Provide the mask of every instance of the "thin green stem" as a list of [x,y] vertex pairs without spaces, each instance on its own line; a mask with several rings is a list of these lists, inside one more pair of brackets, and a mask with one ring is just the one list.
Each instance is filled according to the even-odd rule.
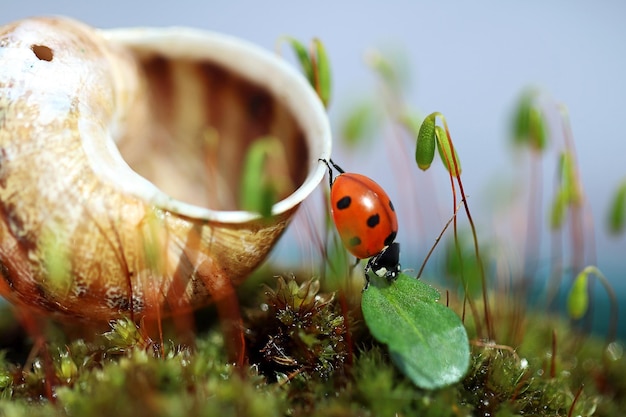
[[569,410],[568,413],[567,417],[571,417],[573,414],[574,408],[583,390],[584,386],[585,385],[581,385],[577,391],[575,395]]
[[449,219],[444,227],[436,239],[433,245],[429,251],[421,266],[417,275],[418,280],[421,276],[423,271],[429,259],[437,245],[440,241],[443,235],[449,226],[455,218],[461,205],[460,204],[456,206],[453,216]]
[[[474,243],[475,255],[479,268],[481,278],[482,294],[484,307],[485,323],[487,327],[487,332],[489,340],[494,340],[495,337],[494,330],[491,318],[488,293],[487,288],[486,274],[480,253],[476,229],[469,209],[460,174],[459,164],[455,155],[455,150],[454,146],[445,117],[441,114],[438,114],[442,121],[450,146],[450,151],[451,155],[446,155],[446,158],[451,158],[456,176],[457,182],[465,210],[470,226]],[[456,228],[456,220],[455,222],[455,230]]]
[[616,296],[613,288],[608,280],[604,275],[597,267],[593,266],[586,266],[585,271],[589,274],[593,274],[598,278],[605,289],[609,298],[610,304],[610,316],[609,329],[607,333],[607,344],[613,342],[616,338],[617,328],[618,308],[618,304]]

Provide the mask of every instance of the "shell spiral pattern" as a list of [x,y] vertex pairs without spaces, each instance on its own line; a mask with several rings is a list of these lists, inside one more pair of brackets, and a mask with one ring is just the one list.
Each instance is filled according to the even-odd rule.
[[[0,27],[0,294],[15,304],[68,317],[106,320],[124,314],[150,314],[197,307],[220,295],[220,287],[239,283],[266,257],[301,201],[315,188],[325,174],[317,159],[330,156],[330,134],[323,107],[301,77],[278,58],[229,37],[187,29],[138,29],[98,30],[66,18],[34,18]],[[237,191],[244,154],[254,140],[269,134],[279,139],[288,158],[281,168],[290,185],[267,220],[237,209]]]

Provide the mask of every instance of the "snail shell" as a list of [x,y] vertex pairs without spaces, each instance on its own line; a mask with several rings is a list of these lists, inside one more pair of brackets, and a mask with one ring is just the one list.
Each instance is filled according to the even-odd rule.
[[[47,313],[56,313],[73,318],[108,319],[124,314],[160,314],[203,305],[220,294],[220,288],[241,282],[267,255],[299,205],[323,178],[324,169],[317,159],[330,157],[330,131],[323,107],[303,77],[279,59],[251,45],[226,36],[182,28],[97,30],[67,18],[34,18],[0,27],[0,294],[13,303]],[[283,173],[288,184],[268,219],[238,209],[237,197],[245,152],[258,137],[270,135],[280,140],[286,158],[275,169]]]

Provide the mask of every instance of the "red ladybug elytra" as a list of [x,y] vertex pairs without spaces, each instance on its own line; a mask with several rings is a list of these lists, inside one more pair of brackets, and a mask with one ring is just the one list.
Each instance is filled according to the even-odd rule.
[[[330,197],[332,216],[339,235],[346,249],[355,256],[357,260],[369,258],[365,271],[367,282],[365,288],[369,285],[368,270],[373,270],[378,276],[386,278],[390,281],[396,278],[400,270],[399,259],[399,244],[394,242],[398,229],[397,218],[393,204],[384,190],[376,182],[365,176],[353,173],[347,173],[332,161],[321,160],[328,166],[331,192]],[[340,173],[333,182],[331,165]]]

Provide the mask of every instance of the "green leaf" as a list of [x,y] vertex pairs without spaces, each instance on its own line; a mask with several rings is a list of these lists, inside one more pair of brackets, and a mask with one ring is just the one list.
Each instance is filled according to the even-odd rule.
[[293,49],[304,73],[306,77],[313,86],[315,85],[315,78],[313,66],[310,55],[308,50],[302,43],[295,39],[290,37],[281,38],[289,43]]
[[545,150],[547,146],[547,135],[544,121],[542,113],[538,109],[534,107],[530,109],[529,116],[529,136],[530,146],[536,150],[541,151]]
[[328,107],[331,95],[332,79],[329,59],[323,44],[319,39],[314,39],[313,42],[315,49],[314,67],[315,81],[314,85],[317,92],[325,107]]
[[246,155],[244,163],[240,193],[240,199],[241,205],[244,210],[256,212],[267,218],[271,215],[272,207],[277,200],[277,191],[279,184],[267,175],[266,168],[270,157],[278,158],[280,162],[282,153],[282,145],[274,137],[267,137],[255,141],[250,147]]
[[416,143],[416,152],[415,157],[417,164],[420,169],[425,170],[429,168],[434,158],[434,155],[436,143],[435,130],[437,113],[433,113],[425,118],[419,130]]
[[526,145],[530,136],[530,113],[533,94],[526,93],[521,96],[514,113],[513,122],[513,135],[514,143],[518,145]]
[[619,234],[624,230],[626,213],[626,180],[621,183],[616,192],[609,207],[608,222],[607,221],[609,232],[613,234]]
[[524,146],[528,146],[536,150],[541,151],[545,150],[548,144],[547,135],[544,118],[542,112],[533,104],[538,94],[535,90],[529,90],[521,96],[514,114],[513,121],[513,139],[515,144]]
[[[444,129],[439,126],[435,126],[435,132],[437,139],[437,148],[439,155],[447,170],[453,176],[457,177],[461,174],[461,169],[460,160],[457,152],[455,147],[454,152],[454,161],[452,158],[451,143]],[[454,162],[456,159],[456,167]]]
[[368,140],[371,140],[380,129],[382,119],[381,115],[381,111],[372,100],[363,99],[351,107],[341,123],[341,137],[347,146],[355,147],[361,145],[365,145]]
[[570,291],[568,296],[567,303],[568,313],[572,319],[577,320],[583,317],[587,312],[589,304],[589,298],[587,288],[589,269],[586,268],[578,274]]
[[554,230],[559,229],[562,225],[567,211],[568,203],[568,197],[564,190],[560,189],[557,193],[552,203],[550,211],[550,227]]
[[288,42],[294,51],[299,62],[303,72],[311,85],[317,93],[325,107],[328,107],[331,94],[332,81],[330,63],[326,50],[322,42],[318,39],[314,39],[310,50],[297,40],[290,37],[283,37],[281,40]]
[[561,171],[561,182],[563,191],[567,194],[569,204],[570,203],[574,203],[578,201],[578,190],[575,172],[575,162],[571,152],[566,151],[561,154],[559,163]]
[[576,175],[575,161],[571,153],[566,151],[561,153],[559,163],[560,184],[557,190],[552,204],[550,218],[550,224],[553,229],[557,229],[561,227],[567,211],[568,207],[572,205],[580,205],[582,197]]
[[370,286],[362,295],[362,311],[366,324],[375,338],[388,346],[393,361],[398,368],[419,387],[427,389],[434,389],[453,384],[461,380],[468,370],[470,355],[467,333],[460,319],[452,310],[437,302],[439,298],[439,292],[421,281],[401,273],[396,281],[390,284],[374,275]]

